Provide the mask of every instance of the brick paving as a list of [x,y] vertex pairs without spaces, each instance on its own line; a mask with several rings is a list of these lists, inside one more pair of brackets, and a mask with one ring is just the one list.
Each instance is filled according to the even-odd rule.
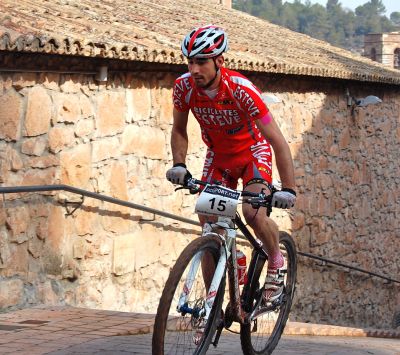
[[[325,354],[334,355],[396,355],[400,354],[400,340],[375,338],[347,337],[333,337],[284,335],[272,355],[321,355]],[[50,355],[79,355],[100,354],[104,355],[151,354],[151,334],[115,337],[98,339],[87,343],[71,347],[65,350],[51,352]],[[211,346],[206,354],[213,355],[224,355],[229,354],[238,355],[242,354],[239,337],[240,336],[225,332],[221,337],[217,349]]]
[[[75,354],[149,354],[151,350],[151,332],[155,315],[88,309],[64,306],[58,307],[37,307],[0,314],[0,354],[25,354],[29,355],[44,354],[60,355]],[[352,328],[324,325],[297,323],[292,322],[287,325],[283,338],[274,354],[321,354],[321,340],[330,350],[325,354],[400,354],[400,331],[392,331]],[[224,331],[218,349],[210,349],[209,354],[223,354],[227,352],[234,354],[241,354],[239,336]],[[292,352],[297,348],[300,352]]]

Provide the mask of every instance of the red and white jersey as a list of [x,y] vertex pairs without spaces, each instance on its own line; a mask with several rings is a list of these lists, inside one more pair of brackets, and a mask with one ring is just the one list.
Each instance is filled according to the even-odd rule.
[[173,100],[175,108],[179,111],[184,112],[191,110],[201,127],[203,140],[210,149],[217,153],[233,154],[243,152],[253,145],[265,141],[255,124],[255,120],[262,118],[268,114],[268,109],[262,99],[259,89],[255,86],[244,76],[237,72],[221,67],[221,79],[218,94],[212,99],[201,89],[196,87],[190,73],[184,74],[175,81],[173,93]]

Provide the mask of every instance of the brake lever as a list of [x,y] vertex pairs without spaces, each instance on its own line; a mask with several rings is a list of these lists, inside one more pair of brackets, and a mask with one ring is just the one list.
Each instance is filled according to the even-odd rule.
[[188,192],[191,194],[197,194],[200,190],[200,188],[196,187],[192,187],[185,185],[183,186],[182,186],[175,188],[175,192],[182,189],[186,189],[190,191]]
[[176,190],[173,191],[177,191],[182,189],[186,189],[189,188],[185,186],[181,186],[174,189]]

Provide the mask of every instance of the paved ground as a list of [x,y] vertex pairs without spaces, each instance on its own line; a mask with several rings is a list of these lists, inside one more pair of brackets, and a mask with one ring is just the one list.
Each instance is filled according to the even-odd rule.
[[[43,354],[59,355],[98,354],[109,355],[136,354],[151,354],[151,332],[153,321],[153,315],[84,309],[71,307],[38,307],[13,312],[0,314],[0,354],[24,354],[28,355]],[[368,329],[361,329],[312,324],[294,323],[288,323],[285,333],[274,354],[309,354],[313,355],[328,354],[365,355],[369,354],[384,355],[400,354],[400,331],[388,331]],[[241,354],[239,336],[224,331],[218,349],[210,349],[209,354]]]
[[[280,341],[273,355],[321,355],[325,354],[334,355],[391,355],[400,354],[400,340],[375,338],[340,337],[332,336],[301,336],[285,335]],[[49,353],[52,355],[74,355],[97,354],[110,355],[147,354],[151,354],[151,334],[142,335],[115,337],[106,338],[91,341],[85,344],[75,346],[65,350],[56,351]],[[211,347],[207,353],[211,355],[242,354],[240,346],[239,336],[228,333],[224,333],[217,348]]]

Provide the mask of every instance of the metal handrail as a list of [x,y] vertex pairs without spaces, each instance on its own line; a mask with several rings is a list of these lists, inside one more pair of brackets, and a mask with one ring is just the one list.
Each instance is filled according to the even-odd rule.
[[53,191],[58,191],[62,190],[88,197],[135,209],[159,215],[164,217],[173,219],[187,223],[200,226],[200,223],[187,218],[181,217],[176,215],[151,208],[119,199],[77,188],[67,185],[59,184],[61,185],[39,185],[29,186],[7,187],[0,187],[0,194],[11,193],[36,192]]
[[[83,189],[77,188],[67,185],[59,184],[61,185],[37,185],[29,186],[7,187],[0,187],[0,193],[3,194],[14,193],[33,192],[56,191],[66,191],[88,197],[135,209],[172,219],[193,225],[200,226],[200,222],[155,209],[123,200],[92,192]],[[383,279],[389,282],[398,283],[400,284],[400,281],[369,271],[353,266],[341,263],[319,256],[299,251],[297,253],[302,256],[349,269]]]

